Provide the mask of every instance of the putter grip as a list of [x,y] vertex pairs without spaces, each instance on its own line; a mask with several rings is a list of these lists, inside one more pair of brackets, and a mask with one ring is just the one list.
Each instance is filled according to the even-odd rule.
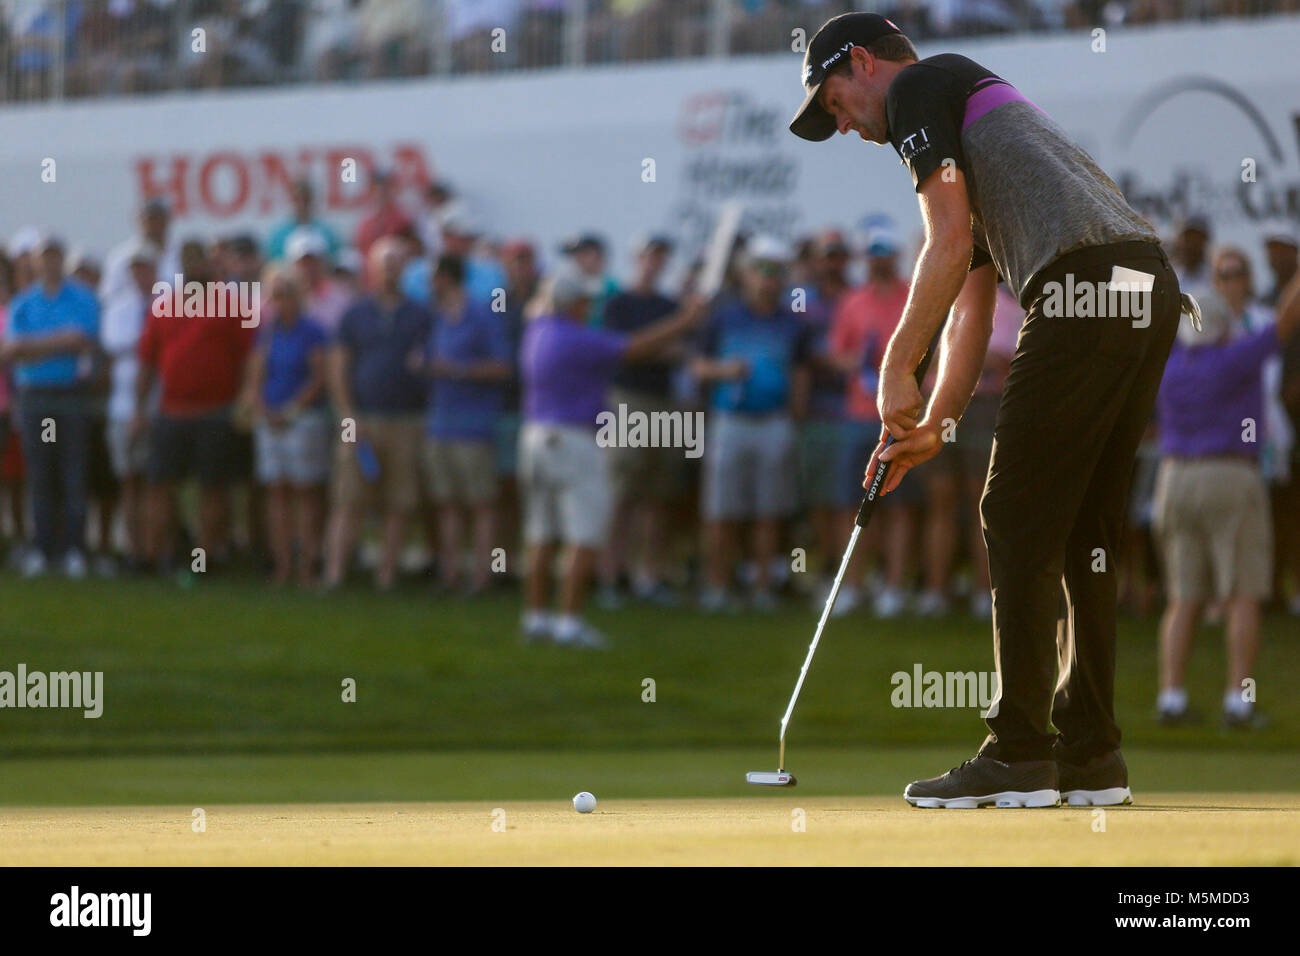
[[[876,471],[863,496],[855,522],[858,527],[866,528],[870,520],[881,489],[888,474],[892,462],[882,461],[877,464]],[[915,370],[915,378],[919,389],[928,370],[932,356],[936,350],[938,339],[942,332],[942,326]],[[895,442],[892,435],[887,435],[884,445],[885,449]]]
[[[883,461],[878,463],[875,473],[862,499],[856,519],[856,525],[861,528],[866,528],[870,520],[879,492],[889,471],[890,462]],[[892,435],[886,438],[885,447],[889,447],[894,441]]]

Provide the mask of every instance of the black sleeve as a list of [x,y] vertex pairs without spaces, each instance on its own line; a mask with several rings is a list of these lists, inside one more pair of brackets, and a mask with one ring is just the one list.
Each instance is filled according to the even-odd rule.
[[808,323],[796,318],[798,325],[798,330],[795,337],[792,358],[794,364],[799,365],[810,363],[816,352],[815,336],[812,328]]
[[916,189],[948,159],[968,175],[961,145],[961,117],[965,110],[966,85],[949,71],[919,63],[901,70],[889,87],[886,98],[886,112],[890,141],[910,171]]
[[698,334],[696,341],[696,350],[699,355],[709,358],[718,358],[720,348],[720,314],[715,310],[708,316]]
[[1300,332],[1292,332],[1288,340],[1284,343],[1282,357],[1281,386],[1283,405],[1295,429],[1300,433]]
[[602,326],[615,331],[627,331],[624,313],[627,301],[622,293],[614,295],[606,304],[602,318]]
[[[973,227],[972,232],[972,257],[968,272],[972,272],[987,264],[993,263],[991,254],[987,248],[985,239]],[[1005,282],[1001,273],[994,262],[996,281],[1000,283]]]
[[357,320],[355,316],[360,309],[360,303],[352,303],[343,313],[333,335],[333,342],[348,349],[355,348],[353,333],[354,326]]

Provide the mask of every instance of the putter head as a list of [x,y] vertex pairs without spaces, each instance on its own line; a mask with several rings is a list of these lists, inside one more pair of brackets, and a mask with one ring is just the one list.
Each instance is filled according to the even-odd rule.
[[795,786],[797,782],[795,777],[788,772],[781,770],[774,772],[747,772],[746,777],[747,783],[758,785],[773,786]]

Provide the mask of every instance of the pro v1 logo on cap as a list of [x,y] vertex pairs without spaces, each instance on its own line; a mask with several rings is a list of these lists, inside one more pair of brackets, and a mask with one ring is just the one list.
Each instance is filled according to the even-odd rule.
[[801,73],[801,81],[805,89],[805,100],[789,126],[791,131],[805,139],[818,141],[828,139],[835,131],[834,119],[817,103],[817,95],[830,70],[856,47],[866,47],[883,36],[902,33],[894,23],[879,15],[866,13],[847,13],[831,18],[817,32],[807,47]]
[[851,42],[845,44],[832,56],[822,61],[821,68],[825,72],[829,66],[837,61],[843,56],[845,52],[852,50],[855,44]]

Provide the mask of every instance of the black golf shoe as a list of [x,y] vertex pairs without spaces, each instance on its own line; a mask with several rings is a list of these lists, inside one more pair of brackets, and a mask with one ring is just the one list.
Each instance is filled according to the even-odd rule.
[[1225,710],[1222,715],[1220,725],[1225,731],[1266,729],[1270,724],[1269,717],[1253,704],[1245,714],[1238,713]]
[[1119,750],[1111,751],[1082,761],[1069,757],[1063,747],[1058,744],[1052,752],[1056,763],[1062,802],[1070,806],[1107,806],[1131,804],[1132,800],[1126,765]]
[[985,756],[977,756],[940,776],[910,783],[904,791],[904,799],[914,806],[922,808],[947,808],[970,809],[991,805],[1000,808],[1033,808],[1058,806],[1060,802],[1056,763],[1051,760],[1029,761],[1009,763]]
[[1155,713],[1157,722],[1164,727],[1194,726],[1204,722],[1204,715],[1196,708],[1189,706],[1185,706],[1180,709],[1158,708]]

